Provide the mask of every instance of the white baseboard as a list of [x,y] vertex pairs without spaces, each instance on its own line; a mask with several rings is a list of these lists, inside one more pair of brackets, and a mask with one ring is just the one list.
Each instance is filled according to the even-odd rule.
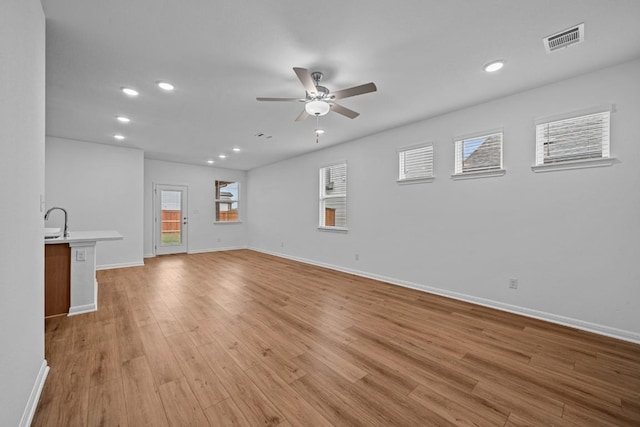
[[208,249],[189,250],[187,253],[190,254],[207,253],[211,252],[228,251],[246,249],[248,248],[245,246],[238,246],[236,247],[212,248]]
[[144,266],[144,262],[131,262],[133,263],[128,263],[108,264],[98,265],[96,266],[96,270],[104,270],[122,268],[133,267],[137,267]]
[[68,316],[72,316],[91,312],[97,311],[97,305],[94,303],[90,304],[89,304],[78,306],[73,306],[69,308]]
[[[224,251],[230,251],[234,250],[247,249],[247,247],[245,246],[239,246],[237,247],[231,247],[215,248],[203,249],[189,250],[188,249],[187,254],[193,254],[206,253]],[[154,254],[144,254],[144,258],[154,258],[157,256]]]
[[21,419],[19,425],[21,427],[29,427],[33,419],[41,393],[43,389],[50,368],[49,367],[45,358],[42,363],[31,392]]
[[311,260],[256,248],[249,247],[250,250],[326,268],[380,281],[400,286],[446,297],[508,312],[574,328],[634,343],[640,344],[640,333],[619,329],[545,312],[464,294],[393,278]]

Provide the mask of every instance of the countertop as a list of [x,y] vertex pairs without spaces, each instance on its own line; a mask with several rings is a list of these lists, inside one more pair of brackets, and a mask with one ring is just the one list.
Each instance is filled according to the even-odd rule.
[[56,244],[80,242],[99,241],[105,241],[122,240],[123,236],[119,232],[112,230],[99,230],[97,231],[70,231],[68,237],[61,237],[50,239],[44,239],[44,244]]

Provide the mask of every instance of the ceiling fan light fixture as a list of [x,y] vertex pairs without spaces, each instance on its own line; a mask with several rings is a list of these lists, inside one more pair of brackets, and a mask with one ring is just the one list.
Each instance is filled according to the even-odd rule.
[[310,116],[320,117],[325,115],[331,111],[344,116],[350,119],[354,119],[359,116],[359,113],[342,106],[333,101],[378,91],[376,85],[372,82],[332,92],[326,87],[319,84],[323,77],[323,73],[315,71],[310,73],[306,68],[294,67],[293,69],[298,79],[305,89],[305,97],[301,99],[299,98],[275,98],[257,97],[257,101],[305,102],[304,109],[297,117],[294,121],[299,122],[305,120]]
[[323,116],[327,114],[330,109],[330,105],[326,102],[318,99],[307,102],[305,105],[305,110],[309,115],[316,116]]

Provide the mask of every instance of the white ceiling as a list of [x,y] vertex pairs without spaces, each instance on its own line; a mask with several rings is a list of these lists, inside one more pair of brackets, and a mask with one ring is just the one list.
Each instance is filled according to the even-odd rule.
[[[234,0],[42,0],[47,20],[47,135],[143,149],[146,157],[204,165],[211,158],[218,167],[246,170],[351,140],[467,106],[640,57],[640,0],[387,0]],[[331,112],[319,120],[327,132],[315,143],[315,119],[293,122],[304,106],[299,103],[257,102],[255,97],[304,97],[304,90],[291,68],[295,66],[325,73],[323,84],[333,91],[373,81],[379,91],[343,100],[339,103],[362,114],[353,120]],[[541,38],[584,21],[586,42],[546,55]],[[481,70],[484,64],[499,57],[507,62],[503,70],[490,75]],[[163,93],[154,85],[157,80],[168,80],[177,86],[173,93]],[[122,86],[137,88],[141,96],[129,99],[119,91]],[[133,119],[126,126],[114,120],[119,113]],[[114,133],[123,133],[127,139],[120,143],[111,138]],[[254,136],[259,133],[273,136],[269,139]],[[241,153],[232,153],[232,147],[241,147]],[[217,159],[222,152],[228,159]]]

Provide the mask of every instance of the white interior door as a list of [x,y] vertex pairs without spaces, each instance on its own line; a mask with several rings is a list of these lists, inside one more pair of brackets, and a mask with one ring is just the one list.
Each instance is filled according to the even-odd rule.
[[154,222],[155,226],[154,237],[155,254],[158,255],[182,253],[187,253],[188,221],[188,189],[186,186],[172,185],[164,185],[156,184],[154,190]]

